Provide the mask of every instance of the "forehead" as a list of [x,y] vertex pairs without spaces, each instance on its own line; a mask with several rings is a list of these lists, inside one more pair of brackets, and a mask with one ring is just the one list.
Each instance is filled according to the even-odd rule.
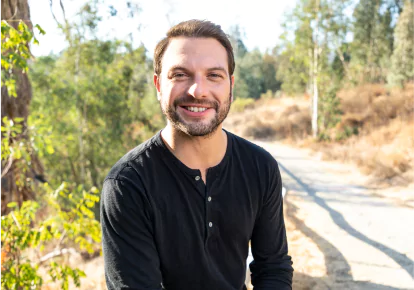
[[228,71],[227,51],[220,42],[213,38],[198,38],[178,37],[170,40],[170,42],[164,54],[162,61],[162,71],[168,71],[171,67],[178,66],[182,66],[188,69],[207,69],[213,67],[223,67]]

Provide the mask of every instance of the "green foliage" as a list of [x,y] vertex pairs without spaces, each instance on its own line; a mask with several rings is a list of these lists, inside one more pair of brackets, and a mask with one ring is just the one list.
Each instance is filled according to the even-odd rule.
[[[282,83],[282,90],[289,94],[295,94],[307,92],[311,93],[313,89],[313,84],[315,80],[321,83],[322,79],[329,75],[331,79],[342,79],[338,76],[347,64],[343,50],[345,39],[349,28],[349,19],[344,12],[350,6],[350,1],[336,1],[332,0],[306,1],[304,0],[299,2],[293,11],[287,16],[287,20],[284,25],[285,31],[281,37],[282,45],[278,48],[280,61],[278,78]],[[336,67],[333,70],[331,58],[337,57]]]
[[[58,56],[39,57],[31,66],[32,71],[30,75],[33,89],[33,97],[30,111],[44,116],[44,123],[53,129],[52,139],[55,146],[56,154],[45,156],[42,160],[53,178],[49,182],[55,186],[69,180],[88,187],[101,185],[111,166],[125,153],[152,135],[165,124],[152,83],[153,74],[150,60],[145,56],[145,47],[134,48],[130,42],[114,39],[102,40],[96,36],[101,17],[99,11],[99,1],[95,0],[86,3],[73,21],[61,26],[69,46]],[[138,8],[128,4],[128,9],[132,13]],[[117,15],[113,10],[111,15]]]
[[52,136],[57,154],[46,156],[43,160],[55,180],[51,181],[55,186],[66,179],[88,186],[99,186],[112,165],[126,152],[131,149],[158,130],[165,124],[158,104],[155,90],[151,85],[152,77],[143,47],[132,49],[129,43],[115,40],[107,41],[91,40],[69,48],[58,57],[52,56],[38,58],[32,65],[31,80],[34,94],[30,110],[44,116],[44,122],[54,130]]
[[321,89],[322,93],[320,97],[319,108],[319,116],[318,120],[321,131],[328,130],[336,126],[337,123],[341,120],[341,116],[342,112],[339,108],[340,104],[340,100],[337,96],[338,87],[332,87],[326,91],[322,90]]
[[[98,250],[101,238],[100,227],[93,210],[99,200],[98,191],[95,187],[88,191],[65,182],[61,184],[57,190],[52,190],[48,184],[40,185],[34,181],[31,173],[37,162],[35,156],[42,157],[53,155],[55,151],[54,146],[57,142],[52,137],[52,127],[43,114],[29,116],[27,123],[21,118],[10,119],[6,116],[2,118],[1,130],[2,134],[1,146],[2,176],[14,165],[13,170],[18,191],[30,189],[36,192],[37,201],[13,202],[9,203],[8,207],[14,209],[7,215],[1,217],[1,236],[2,252],[1,283],[2,289],[39,289],[45,281],[45,276],[40,274],[39,267],[46,267],[51,281],[60,282],[62,289],[68,289],[71,278],[76,286],[80,286],[80,277],[86,276],[83,272],[66,264],[58,257],[66,253],[65,246],[70,246],[90,253]],[[27,60],[31,57],[28,47],[29,43],[38,43],[31,31],[22,21],[15,29],[2,20],[2,58],[1,62],[2,70],[2,86],[6,86],[9,95],[16,97],[16,74],[20,71],[27,73],[29,69]],[[47,255],[43,255],[52,245],[55,249]],[[45,34],[40,26],[36,26],[40,33]]]
[[277,64],[275,56],[267,53],[263,55],[259,50],[255,50],[251,52],[247,52],[240,58],[236,60],[237,64],[234,75],[235,75],[236,82],[233,95],[237,98],[248,98],[259,99],[261,95],[269,90],[274,92],[280,88],[280,81],[276,80]]
[[266,93],[262,93],[260,97],[260,99],[268,100],[273,98],[275,94],[272,94],[274,93],[270,90],[267,90]]
[[311,61],[311,54],[313,45],[311,21],[314,18],[309,9],[310,4],[304,1],[300,1],[291,13],[287,15],[287,19],[284,25],[285,31],[281,37],[282,45],[279,49],[280,59],[280,64],[279,71],[284,72],[278,75],[278,79],[282,82],[281,89],[289,94],[303,93],[308,87],[311,81],[310,69]]
[[22,154],[20,143],[17,148],[10,143],[11,138],[15,138],[22,133],[22,126],[21,122],[24,120],[21,118],[15,118],[15,120],[10,120],[6,117],[3,117],[2,122],[5,126],[1,126],[1,130],[3,138],[1,140],[1,160],[8,160],[9,158],[20,159]]
[[367,82],[380,82],[384,81],[390,64],[389,60],[392,53],[393,47],[392,7],[384,0],[360,0],[354,11],[354,21],[352,31],[354,35],[354,39],[351,45],[351,57],[350,70],[354,80],[359,84]]
[[255,100],[252,98],[236,98],[238,99],[234,100],[231,106],[231,111],[234,112],[243,112],[245,109],[254,107]]
[[[19,209],[16,202],[7,205],[15,209],[7,215],[2,217],[1,224],[2,258],[1,281],[2,289],[38,288],[45,282],[38,272],[40,265],[47,263],[48,273],[52,281],[60,281],[62,289],[68,289],[69,278],[73,279],[75,285],[80,286],[80,278],[85,276],[82,270],[68,266],[56,259],[64,253],[64,246],[75,243],[79,249],[93,252],[95,243],[100,243],[101,237],[99,222],[95,218],[92,209],[99,200],[98,191],[95,187],[86,192],[82,187],[76,187],[64,182],[55,192],[46,184],[43,189],[46,193],[39,202],[31,201],[25,201]],[[46,248],[50,248],[51,243],[55,245],[54,254],[42,255]],[[40,259],[33,258],[34,256],[41,257]]]
[[346,126],[344,129],[336,133],[335,139],[338,141],[345,140],[354,135],[358,135],[359,131],[357,127],[354,127]]
[[235,99],[242,98],[251,98],[256,99],[260,98],[261,94],[269,90],[275,92],[280,89],[280,81],[276,80],[277,66],[276,55],[267,53],[263,54],[260,51],[256,50],[249,52],[246,47],[243,41],[243,34],[239,26],[235,26],[230,29],[230,35],[229,35],[234,51],[236,66],[234,74],[236,81],[233,93]]
[[292,95],[305,92],[308,84],[310,82],[309,75],[309,66],[306,60],[301,56],[293,45],[287,44],[286,48],[281,52],[280,57],[280,62],[279,69],[282,73],[278,75],[278,79],[281,83],[281,89],[288,94]]
[[[2,217],[1,224],[2,259],[2,273],[1,284],[4,289],[39,288],[44,281],[38,272],[39,266],[44,262],[35,259],[30,255],[30,251],[38,251],[38,257],[46,246],[58,241],[57,247],[64,246],[67,242],[76,243],[81,250],[92,252],[96,244],[100,242],[100,226],[91,209],[99,200],[97,188],[92,188],[88,193],[81,187],[75,188],[64,182],[57,190],[53,192],[47,184],[43,187],[37,187],[37,194],[45,193],[39,202],[25,201],[19,209],[16,202],[12,202],[7,206],[16,209],[7,215]],[[2,143],[2,161],[5,165],[3,170],[7,170],[8,165],[14,162],[18,163],[19,173],[30,170],[33,154],[41,155],[52,154],[54,149],[49,134],[49,128],[45,127],[41,118],[32,121],[27,128],[30,138],[22,139],[18,142],[9,142],[22,132],[22,119],[17,118],[13,121],[4,116],[1,130],[3,134]],[[75,285],[79,284],[79,277],[84,276],[83,272],[58,262],[54,262],[48,266],[53,281],[61,281],[63,289],[68,289],[69,278],[73,277]],[[33,180],[20,173],[15,181],[18,188],[33,186]],[[44,211],[48,211],[45,218]],[[42,212],[41,219],[38,212]]]
[[391,60],[392,62],[390,73],[388,76],[388,81],[391,85],[402,86],[406,82],[414,79],[414,62],[413,64],[414,56],[414,17],[413,0],[406,0],[403,10],[398,20],[395,30],[395,45]]
[[34,165],[32,158],[33,155],[42,156],[53,154],[54,150],[50,136],[50,127],[46,126],[42,121],[42,117],[35,120],[29,119],[29,125],[26,126],[25,133],[32,137],[28,138],[17,138],[22,134],[24,118],[15,118],[11,120],[3,116],[1,130],[2,134],[1,145],[1,159],[3,171],[2,173],[4,176],[14,162],[19,170],[15,173],[16,183],[18,189],[25,187],[31,187],[33,182],[25,173],[31,170]]
[[[1,20],[1,66],[2,70],[1,85],[6,87],[9,95],[15,97],[17,96],[16,89],[16,79],[13,70],[20,71],[27,73],[28,71],[28,65],[27,61],[31,56],[28,46],[31,42],[38,44],[38,42],[33,33],[23,21],[20,21],[16,29],[11,26],[5,20]],[[41,34],[45,34],[44,30],[38,25],[34,26],[38,29]]]
[[240,28],[241,27],[237,25],[232,27],[231,27],[229,35],[230,40],[234,51],[235,57],[236,59],[240,59],[243,58],[248,51],[243,41],[243,34]]

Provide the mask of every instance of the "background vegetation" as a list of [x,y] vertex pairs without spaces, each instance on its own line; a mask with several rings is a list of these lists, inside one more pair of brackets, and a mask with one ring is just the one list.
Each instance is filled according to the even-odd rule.
[[[136,47],[130,42],[116,38],[101,40],[96,36],[101,23],[97,0],[85,1],[76,18],[57,23],[68,46],[59,54],[33,58],[29,47],[38,43],[32,32],[47,33],[48,27],[32,26],[27,0],[19,0],[16,8],[2,2],[2,235],[2,286],[6,289],[23,289],[59,282],[62,288],[79,284],[84,273],[69,264],[67,256],[78,254],[87,259],[100,254],[100,238],[97,203],[102,182],[110,167],[125,153],[151,136],[164,125],[164,118],[160,112],[152,82],[152,63],[144,46]],[[258,138],[309,140],[304,144],[327,152],[328,158],[354,159],[368,171],[384,178],[400,176],[411,169],[412,154],[404,150],[413,144],[411,134],[413,110],[414,45],[413,0],[298,0],[296,8],[287,15],[279,45],[263,53],[258,50],[248,50],[244,44],[241,28],[236,25],[228,32],[236,52],[236,83],[231,116],[227,124],[243,136]],[[126,2],[130,17],[137,17],[138,7]],[[312,113],[318,110],[317,123],[312,124]],[[116,11],[108,5],[110,17],[117,17]],[[379,150],[371,150],[369,156],[363,153],[374,145]],[[360,150],[349,150],[349,146],[356,146]],[[311,140],[312,131],[318,133]]]

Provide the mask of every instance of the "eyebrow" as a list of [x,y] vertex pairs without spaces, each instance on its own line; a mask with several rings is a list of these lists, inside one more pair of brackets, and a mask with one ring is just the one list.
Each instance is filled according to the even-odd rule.
[[[207,69],[207,71],[221,71],[227,74],[227,70],[223,67],[219,66],[215,67],[212,67]],[[182,66],[178,65],[176,65],[172,66],[169,70],[169,72],[177,70],[188,71],[188,69]]]
[[177,70],[181,70],[185,71],[189,70],[184,67],[179,65],[175,65],[173,66],[169,69],[169,72]]
[[208,69],[208,71],[218,71],[216,70],[221,71],[227,74],[227,70],[225,68],[218,66],[220,67],[213,67]]

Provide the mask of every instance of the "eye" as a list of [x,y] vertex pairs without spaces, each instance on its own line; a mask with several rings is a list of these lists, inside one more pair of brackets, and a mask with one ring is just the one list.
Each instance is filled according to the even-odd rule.
[[181,72],[176,72],[178,73],[174,73],[172,76],[173,78],[178,79],[185,78],[186,76],[186,74]]
[[216,79],[214,78],[221,78],[223,77],[219,74],[215,73],[211,73],[210,72],[209,77]]

